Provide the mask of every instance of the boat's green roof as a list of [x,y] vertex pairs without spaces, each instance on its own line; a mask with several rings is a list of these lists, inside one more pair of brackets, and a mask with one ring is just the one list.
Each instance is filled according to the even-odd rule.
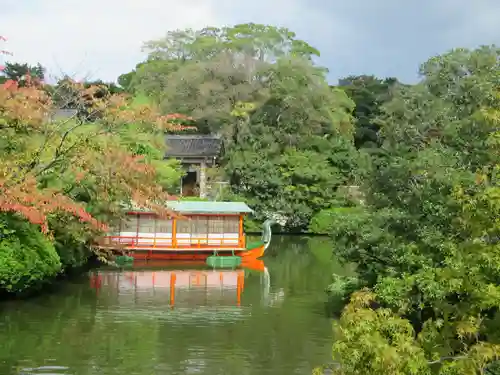
[[209,214],[211,213],[218,214],[227,213],[225,214],[248,213],[253,213],[252,209],[250,209],[246,203],[242,202],[225,202],[203,201],[168,201],[166,206],[176,212],[185,213],[205,213]]
[[[225,202],[203,201],[168,201],[164,203],[165,207],[180,213],[190,213],[194,214],[198,213],[215,214],[225,214],[253,213],[253,211],[245,202]],[[123,203],[122,207],[127,210],[142,212],[149,212],[149,210],[138,206],[133,203],[129,204]]]

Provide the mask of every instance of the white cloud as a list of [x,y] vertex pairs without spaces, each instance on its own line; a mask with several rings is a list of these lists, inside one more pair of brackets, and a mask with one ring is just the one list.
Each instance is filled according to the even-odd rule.
[[340,16],[337,20],[318,6],[312,5],[303,0],[256,0],[249,2],[230,0],[90,0],[82,2],[74,0],[5,0],[8,4],[0,15],[0,34],[9,37],[8,48],[13,52],[15,61],[34,63],[39,62],[49,70],[49,74],[60,76],[64,74],[74,75],[78,78],[87,77],[114,80],[120,74],[131,70],[144,56],[139,49],[144,41],[161,37],[169,30],[188,27],[197,28],[249,22],[255,22],[287,27],[298,33],[298,37],[306,40],[321,50],[326,46],[340,51],[349,52],[346,47],[355,35],[352,23]]
[[[460,0],[441,0],[432,2],[429,10],[436,20],[441,22],[440,29],[435,35],[436,39],[440,41],[445,48],[467,47],[474,48],[482,44],[494,44],[499,42],[500,30],[500,2],[496,0],[478,0],[474,1]],[[436,51],[438,54],[446,51]]]
[[7,12],[0,14],[0,34],[8,38],[8,49],[15,54],[13,60],[34,63],[39,62],[48,68],[49,72],[56,75],[69,74],[81,78],[90,74],[91,78],[114,79],[120,74],[130,70],[142,59],[141,46],[144,41],[161,37],[170,29],[190,27],[196,28],[219,23],[211,1],[197,0],[91,0],[83,1],[53,0],[37,1],[44,5],[31,8],[30,1],[13,0],[7,7]]
[[8,49],[14,52],[16,61],[34,63],[38,62],[49,68],[49,72],[58,76],[64,73],[75,74],[80,78],[90,73],[91,77],[113,80],[120,74],[131,70],[144,56],[140,49],[144,41],[161,37],[169,30],[190,27],[197,29],[208,25],[219,26],[238,23],[253,22],[287,27],[297,33],[298,38],[305,40],[322,52],[320,62],[331,69],[331,79],[352,74],[372,73],[383,76],[387,75],[414,80],[417,65],[433,55],[454,47],[474,47],[478,44],[500,43],[500,0],[422,0],[418,2],[403,2],[399,0],[381,0],[375,3],[365,0],[337,1],[315,0],[140,0],[0,0],[2,4],[0,15],[0,34],[9,38]]

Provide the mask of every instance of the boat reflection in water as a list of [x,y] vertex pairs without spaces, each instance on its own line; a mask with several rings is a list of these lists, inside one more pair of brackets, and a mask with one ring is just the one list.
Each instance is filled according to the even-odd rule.
[[133,267],[121,270],[111,270],[107,269],[94,271],[90,276],[91,287],[95,288],[100,300],[104,305],[108,301],[114,301],[108,305],[113,306],[114,311],[107,310],[107,314],[118,315],[122,318],[158,318],[164,320],[191,320],[195,323],[198,318],[214,320],[237,320],[248,315],[250,310],[240,305],[245,285],[245,275],[250,272],[260,274],[261,295],[264,303],[269,293],[269,273],[262,260],[255,259],[241,265],[238,269],[231,270],[223,269],[209,269],[204,263],[196,264],[192,262],[183,263],[168,261],[135,261]]

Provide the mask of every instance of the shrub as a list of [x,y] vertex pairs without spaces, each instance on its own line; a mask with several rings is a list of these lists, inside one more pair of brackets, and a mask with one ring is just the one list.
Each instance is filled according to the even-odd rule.
[[58,274],[61,269],[61,264],[60,259],[53,245],[49,239],[41,233],[40,228],[11,214],[0,214],[0,290],[10,293],[19,293],[25,291],[29,288],[39,287],[48,280]]

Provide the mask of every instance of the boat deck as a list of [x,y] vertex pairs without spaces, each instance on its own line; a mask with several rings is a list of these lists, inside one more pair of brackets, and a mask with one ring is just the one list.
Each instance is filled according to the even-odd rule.
[[[144,245],[121,245],[120,249],[131,250],[157,251],[160,252],[211,252],[216,251],[220,252],[227,251],[242,251],[247,250],[246,247],[230,246],[223,247],[207,246],[202,247],[192,246],[175,247]],[[109,245],[98,245],[97,248],[108,249],[117,249],[117,246]]]

